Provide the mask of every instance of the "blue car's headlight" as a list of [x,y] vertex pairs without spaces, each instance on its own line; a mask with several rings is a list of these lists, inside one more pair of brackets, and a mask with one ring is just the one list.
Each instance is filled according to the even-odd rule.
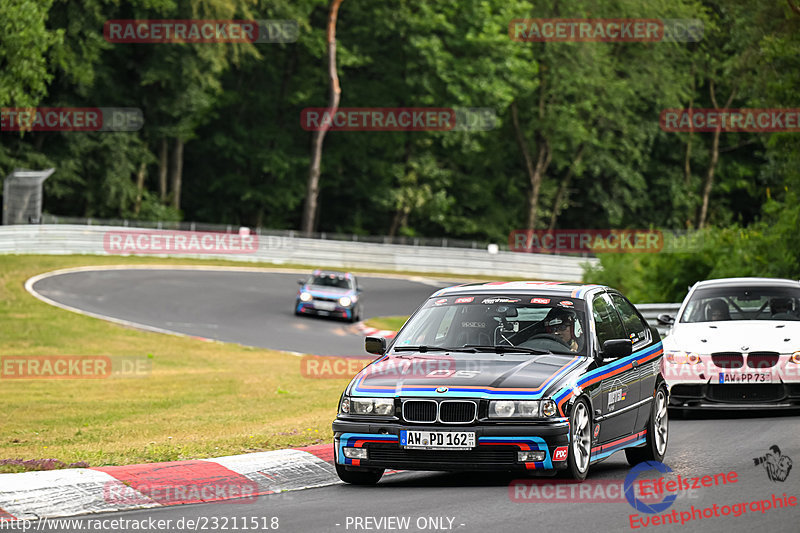
[[351,297],[346,296],[339,298],[339,305],[343,307],[347,307],[351,305],[352,302],[353,304],[353,299],[351,299]]

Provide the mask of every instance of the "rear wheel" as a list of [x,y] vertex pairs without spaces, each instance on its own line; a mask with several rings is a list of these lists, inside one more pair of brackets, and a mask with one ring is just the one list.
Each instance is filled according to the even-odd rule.
[[625,450],[627,460],[630,465],[634,466],[642,462],[649,461],[663,461],[666,451],[668,440],[668,423],[667,394],[665,389],[662,385],[657,391],[652,406],[650,418],[647,425],[647,429],[646,442],[644,446],[639,448],[629,448]]
[[571,478],[581,481],[585,479],[588,473],[591,455],[591,425],[590,412],[584,400],[580,400],[575,404],[570,417],[571,443],[567,462],[568,466],[567,470]]
[[384,469],[379,469],[375,470],[371,469],[355,470],[347,470],[345,466],[336,463],[335,466],[337,474],[341,480],[347,483],[357,485],[374,485],[378,483],[384,473]]

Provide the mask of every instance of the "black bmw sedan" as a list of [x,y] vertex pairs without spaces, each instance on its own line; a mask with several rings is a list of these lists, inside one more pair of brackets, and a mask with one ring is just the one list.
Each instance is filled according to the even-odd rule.
[[366,351],[381,356],[355,376],[343,393],[333,426],[336,470],[343,481],[356,484],[377,484],[386,469],[425,470],[520,470],[539,475],[553,475],[560,469],[579,481],[586,478],[590,465],[624,449],[630,464],[665,458],[668,436],[668,390],[660,370],[663,351],[660,336],[622,294],[605,286],[523,281],[468,284],[436,291],[409,319],[394,339],[366,338]]

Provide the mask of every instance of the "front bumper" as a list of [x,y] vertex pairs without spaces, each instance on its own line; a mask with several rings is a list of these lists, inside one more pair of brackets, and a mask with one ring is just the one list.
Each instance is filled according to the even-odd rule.
[[[715,362],[713,354],[701,354],[699,364],[682,364],[670,363],[665,359],[662,363],[662,372],[670,388],[670,406],[692,409],[710,408],[727,409],[743,409],[761,406],[772,408],[800,408],[800,365],[789,361],[790,354],[776,355],[762,366],[749,360],[752,354],[725,352],[716,355],[720,358]],[[762,381],[754,381],[756,377],[767,378]]]
[[800,407],[800,383],[766,383],[762,384],[718,383],[704,382],[706,383],[680,383],[671,385],[669,406],[691,409],[713,408],[722,409],[749,409],[760,406],[775,408],[795,409]]
[[303,302],[297,300],[295,309],[298,314],[312,314],[322,316],[330,316],[348,319],[348,320],[352,318],[355,304],[348,307],[344,307],[337,304],[333,309],[319,309],[315,308],[313,300],[309,302]]
[[[536,474],[551,475],[557,470],[566,468],[566,449],[569,444],[569,425],[567,421],[525,425],[518,424],[510,425],[408,425],[396,422],[389,423],[353,421],[338,419],[333,422],[335,457],[336,463],[352,468],[379,468],[404,470],[451,471],[524,471]],[[432,431],[470,431],[476,434],[476,447],[470,450],[430,450],[408,449],[400,446],[400,433],[401,429]],[[536,462],[521,462],[517,460],[517,451],[545,451],[545,460]],[[368,459],[350,459],[345,457],[342,447],[367,448]],[[559,455],[562,459],[554,460],[556,448],[564,448]]]

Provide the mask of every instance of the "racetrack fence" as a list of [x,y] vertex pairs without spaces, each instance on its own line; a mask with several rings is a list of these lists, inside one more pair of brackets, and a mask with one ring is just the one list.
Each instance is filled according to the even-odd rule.
[[656,319],[661,314],[667,314],[675,317],[681,305],[680,303],[650,303],[648,304],[636,304],[635,306],[651,326],[655,326],[659,332],[663,337],[668,334],[672,326],[659,324]]
[[[597,265],[597,259],[589,257],[513,252],[495,249],[493,254],[485,248],[471,248],[355,241],[300,237],[293,232],[268,232],[261,230],[251,233],[246,229],[242,235],[248,235],[257,243],[253,249],[243,252],[216,249],[211,253],[180,252],[155,253],[151,250],[144,253],[109,252],[109,235],[119,236],[144,232],[150,235],[163,236],[175,235],[175,231],[167,229],[148,229],[119,226],[64,224],[0,226],[0,253],[65,255],[76,254],[107,255],[150,255],[158,257],[185,257],[205,259],[223,259],[247,262],[261,262],[276,265],[311,265],[330,268],[349,269],[353,268],[442,274],[517,277],[525,279],[579,281],[583,278],[583,264]],[[220,231],[202,227],[194,227],[198,231]],[[232,228],[230,235],[237,235],[237,228]]]

